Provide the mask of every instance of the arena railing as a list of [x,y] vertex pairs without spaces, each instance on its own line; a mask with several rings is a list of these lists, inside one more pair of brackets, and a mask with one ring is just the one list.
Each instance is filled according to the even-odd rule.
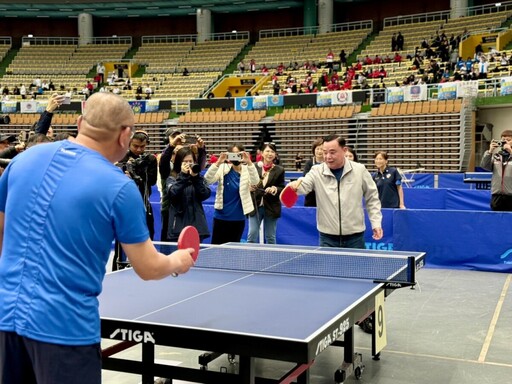
[[3,45],[8,45],[12,46],[12,37],[6,36],[0,36],[0,44]]
[[[78,37],[32,37],[26,36],[22,38],[22,45],[78,45],[80,40]],[[92,37],[88,40],[92,44],[132,44],[132,36],[110,36],[108,37]]]
[[512,1],[508,1],[504,2],[496,2],[491,4],[487,4],[478,6],[468,7],[466,14],[468,16],[472,16],[491,13],[500,12],[505,11],[512,10]]
[[408,15],[402,15],[391,17],[385,18],[383,24],[384,28],[388,27],[401,25],[408,24],[425,22],[434,21],[447,21],[450,17],[450,10],[446,11],[441,11],[425,13],[414,14]]

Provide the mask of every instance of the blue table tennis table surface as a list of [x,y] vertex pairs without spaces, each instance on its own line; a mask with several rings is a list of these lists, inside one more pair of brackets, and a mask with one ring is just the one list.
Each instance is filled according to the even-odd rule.
[[[236,349],[235,354],[249,354],[254,357],[273,358],[303,363],[312,361],[324,349],[323,341],[333,333],[342,335],[346,327],[352,327],[361,315],[373,309],[375,296],[383,290],[383,283],[374,283],[373,279],[332,277],[325,270],[319,275],[226,269],[222,266],[237,261],[238,253],[250,253],[254,244],[236,244],[235,248],[212,248],[202,249],[197,263],[189,272],[174,278],[169,277],[158,281],[142,281],[131,268],[107,274],[100,297],[100,316],[102,320],[102,337],[116,338],[118,329],[134,329],[152,333],[155,344],[225,352]],[[265,245],[259,248],[271,255],[276,250],[288,249],[308,256],[307,265],[322,271],[323,265],[316,265],[316,252],[333,252],[333,248],[294,246]],[[382,251],[343,249],[343,257],[349,260],[351,254],[381,255]],[[419,253],[395,252],[386,252],[387,255],[415,256]],[[213,267],[201,267],[201,261],[209,258]],[[286,262],[286,268],[294,269],[294,260]],[[381,270],[385,267],[373,262],[375,269]],[[155,330],[165,330],[164,336]]]
[[[270,337],[307,340],[313,336],[325,325],[361,300],[371,295],[380,286],[371,280],[307,276],[197,268],[192,268],[188,273],[175,278],[169,278],[158,281],[142,281],[131,268],[107,275],[100,301],[100,314],[102,318],[121,319],[130,321],[181,326],[190,328],[218,330],[224,332],[240,333]],[[320,250],[331,249],[299,246],[286,246],[286,248]],[[225,252],[226,257],[237,257],[228,248]],[[370,253],[379,251],[366,251]]]

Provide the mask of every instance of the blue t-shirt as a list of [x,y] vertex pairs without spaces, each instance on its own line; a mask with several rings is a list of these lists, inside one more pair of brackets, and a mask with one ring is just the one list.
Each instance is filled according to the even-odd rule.
[[225,175],[223,184],[224,188],[223,193],[223,209],[221,210],[216,209],[214,212],[214,218],[227,221],[241,221],[245,220],[239,189],[240,189],[240,174],[231,168],[231,170]]
[[100,342],[100,323],[97,297],[102,289],[102,282],[114,237],[124,243],[137,243],[146,241],[149,237],[141,196],[134,182],[97,152],[66,140],[54,143],[38,145],[15,157],[0,178],[0,211],[5,213],[3,246],[0,261],[0,330],[15,332],[19,335],[44,342],[67,345],[88,345]]

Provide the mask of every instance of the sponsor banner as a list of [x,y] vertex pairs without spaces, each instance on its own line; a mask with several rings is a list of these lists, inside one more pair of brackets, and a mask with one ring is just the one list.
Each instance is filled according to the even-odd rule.
[[37,107],[36,109],[37,113],[43,113],[45,111],[48,104],[48,100],[43,100],[38,102],[37,103]]
[[477,80],[473,80],[471,81],[460,82],[458,83],[457,92],[457,96],[458,98],[471,97],[477,97],[478,93],[478,82]]
[[267,108],[267,103],[268,97],[266,96],[256,96],[254,97],[253,98],[253,109],[256,110],[263,110]]
[[21,101],[20,104],[20,112],[23,113],[37,113],[37,106],[38,102],[34,100],[29,100],[31,101]]
[[404,92],[403,88],[399,87],[390,87],[386,89],[386,103],[393,103],[404,102]]
[[151,100],[146,100],[145,112],[155,112],[159,111],[159,104],[160,100],[150,99]]
[[134,101],[129,101],[129,103],[134,113],[145,113],[146,111],[146,101],[144,100],[138,100]]
[[284,105],[284,99],[283,95],[271,95],[273,96],[268,96],[267,101],[268,108],[269,107],[279,107]]
[[338,105],[351,104],[352,102],[352,92],[350,91],[335,91],[337,92],[332,92],[331,104],[334,105]]
[[427,100],[428,96],[428,89],[426,84],[422,85],[416,85],[404,87],[404,101],[408,102],[411,101],[416,101]]
[[16,109],[17,103],[16,101],[5,101],[1,103],[1,112],[4,113],[16,113]]
[[236,98],[235,99],[235,111],[245,111],[252,110],[253,108],[253,97],[238,97]]
[[331,92],[323,92],[317,94],[317,98],[316,105],[320,107],[327,107],[332,105],[332,99]]
[[503,77],[505,78],[501,78],[500,83],[501,87],[500,88],[500,95],[503,96],[512,94],[512,77]]
[[458,83],[454,82],[448,82],[446,83],[440,83],[438,86],[438,100],[443,100],[456,99],[457,97]]

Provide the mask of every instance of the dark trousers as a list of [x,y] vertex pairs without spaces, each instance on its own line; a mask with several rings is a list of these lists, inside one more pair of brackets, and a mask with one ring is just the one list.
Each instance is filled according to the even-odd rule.
[[161,211],[161,232],[160,241],[164,242],[169,241],[168,239],[169,211],[168,209]]
[[356,249],[365,249],[364,232],[347,235],[332,235],[328,234],[320,233],[320,246],[325,247],[355,248]]
[[[126,256],[123,251],[120,243],[116,239],[114,249],[114,256],[112,264],[112,271],[114,271],[128,267],[130,267],[129,261],[128,261]],[[154,219],[153,212],[151,204],[148,204],[146,210],[146,220],[151,240],[155,239],[154,238]],[[160,241],[165,241],[164,239]]]
[[0,331],[0,383],[5,384],[53,384],[62,383],[85,384],[101,384],[101,366],[102,364],[100,343],[86,346],[66,346],[41,342],[17,335],[16,333]]
[[512,195],[494,194],[491,197],[491,209],[494,211],[504,211],[508,212],[512,211]]
[[245,228],[245,220],[241,221],[227,221],[214,218],[213,221],[212,235],[211,244],[223,244],[229,242],[240,242],[242,236]]

